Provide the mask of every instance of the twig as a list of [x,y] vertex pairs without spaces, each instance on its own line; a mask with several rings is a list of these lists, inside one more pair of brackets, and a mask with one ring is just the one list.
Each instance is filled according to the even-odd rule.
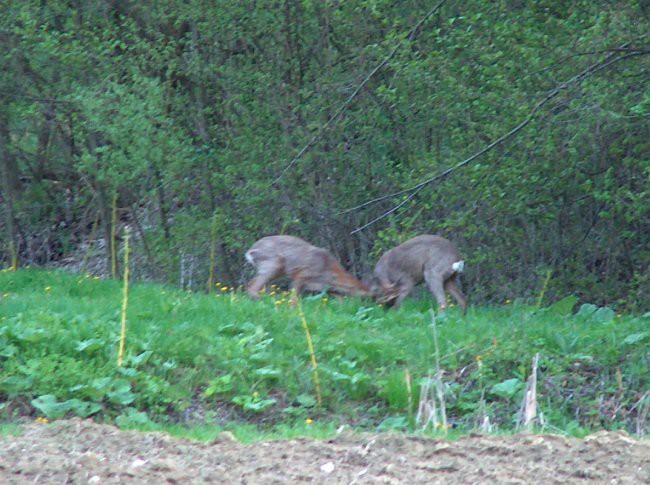
[[426,14],[395,47],[387,57],[371,71],[348,98],[317,132],[303,148],[293,158],[270,185],[275,185],[284,175],[302,156],[316,141],[320,139],[325,131],[343,112],[347,108],[351,102],[374,75],[391,60],[406,39],[413,40],[416,33],[428,18],[432,16],[447,0],[442,0]]
[[[589,66],[579,73],[553,89],[541,100],[535,105],[526,118],[508,132],[497,139],[465,160],[411,187],[378,197],[343,211],[338,214],[348,213],[400,195],[409,194],[406,199],[369,222],[351,232],[353,234],[362,230],[393,213],[414,197],[421,190],[433,182],[442,178],[467,165],[479,157],[507,140],[516,134],[529,124],[543,106],[571,85],[579,83],[588,77],[604,69],[614,63],[625,59],[643,54],[645,52],[634,52],[623,56],[615,57],[619,50],[614,50],[604,60]],[[624,49],[627,44],[625,44],[618,49]]]

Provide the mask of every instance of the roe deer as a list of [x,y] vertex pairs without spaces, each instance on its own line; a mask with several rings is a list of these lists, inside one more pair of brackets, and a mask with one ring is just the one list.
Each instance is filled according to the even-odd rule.
[[464,264],[456,247],[448,240],[439,236],[429,235],[422,235],[413,238],[383,254],[376,266],[370,282],[370,291],[379,303],[383,303],[393,307],[398,307],[415,286],[425,280],[429,290],[436,299],[442,311],[447,307],[446,302],[445,291],[451,294],[465,313],[467,306],[467,299],[458,287],[457,282],[458,273],[463,272]]
[[271,281],[286,274],[291,280],[292,286],[298,294],[304,290],[319,291],[330,290],[337,293],[355,296],[370,296],[369,290],[366,285],[345,270],[337,260],[327,250],[312,245],[297,237],[282,235],[264,237],[257,241],[245,254],[246,260],[256,268],[258,274],[247,284],[247,292],[253,298],[257,298],[261,289]]

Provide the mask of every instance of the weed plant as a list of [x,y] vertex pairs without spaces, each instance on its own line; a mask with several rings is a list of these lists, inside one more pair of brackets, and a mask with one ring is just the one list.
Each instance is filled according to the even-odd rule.
[[[251,301],[242,293],[217,283],[216,294],[194,294],[154,284],[133,284],[130,289],[124,366],[116,366],[120,326],[121,284],[117,281],[38,270],[0,272],[0,418],[6,423],[41,417],[53,419],[76,415],[129,427],[171,426],[180,429],[209,425],[227,428],[237,422],[241,429],[267,430],[284,426],[284,434],[313,432],[327,434],[343,423],[357,429],[411,429],[421,381],[436,372],[429,300],[410,299],[399,309],[391,312],[362,299],[336,299],[321,295],[302,297],[302,306],[313,340],[322,391],[322,407],[317,403],[308,348],[297,310],[289,305],[289,296],[274,286],[260,301]],[[499,430],[513,430],[533,356],[540,352],[538,395],[541,426],[579,436],[600,428],[647,433],[650,402],[650,316],[618,315],[611,309],[577,304],[575,297],[568,298],[541,310],[519,302],[496,307],[471,307],[465,317],[455,308],[437,317],[439,355],[449,424],[460,431],[478,428],[487,419]],[[412,382],[411,395],[404,375],[409,374]]]

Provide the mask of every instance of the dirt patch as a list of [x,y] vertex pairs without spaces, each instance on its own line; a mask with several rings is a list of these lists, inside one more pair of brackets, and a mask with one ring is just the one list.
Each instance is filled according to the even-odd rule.
[[96,424],[88,420],[73,419],[46,425],[28,425],[21,436],[0,437],[0,482],[5,483],[234,483],[255,484],[284,483],[519,483],[650,483],[650,441],[636,440],[623,433],[600,432],[582,440],[551,436],[520,435],[507,437],[471,435],[454,442],[389,434],[371,435],[341,435],[332,440],[320,441],[309,439],[267,442],[245,445],[239,443],[226,433],[213,443],[204,444],[173,438],[165,434],[122,431],[112,426]]

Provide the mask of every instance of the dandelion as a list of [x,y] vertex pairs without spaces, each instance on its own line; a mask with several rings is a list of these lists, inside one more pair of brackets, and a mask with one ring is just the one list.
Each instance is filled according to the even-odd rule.
[[45,417],[40,416],[36,418],[35,421],[38,424],[48,424],[49,422],[49,420]]
[[48,287],[45,287],[45,292],[49,292],[48,293],[51,291],[51,287],[50,286],[46,286]]
[[227,292],[229,288],[227,287],[229,286],[224,286],[220,288],[220,291],[223,292]]
[[314,422],[313,419],[309,418],[308,418],[304,420],[307,425],[311,425]]
[[513,302],[509,299],[506,299],[504,303],[507,305],[512,303]]

